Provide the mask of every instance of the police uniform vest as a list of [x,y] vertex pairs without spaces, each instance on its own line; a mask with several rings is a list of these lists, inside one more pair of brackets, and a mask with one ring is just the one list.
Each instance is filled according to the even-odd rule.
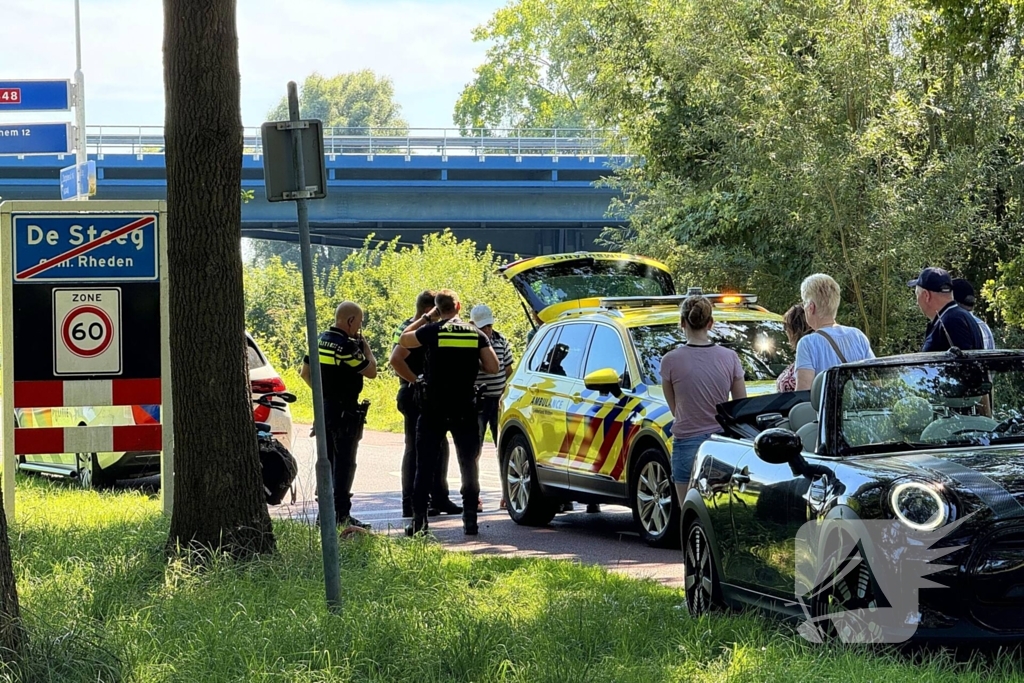
[[485,334],[474,326],[454,318],[449,320],[427,325],[416,331],[417,339],[426,350],[425,378],[426,382],[426,403],[432,407],[449,407],[457,409],[472,406],[475,396],[474,386],[479,369],[479,350],[491,345]]
[[[360,372],[370,364],[362,352],[361,346],[343,331],[333,326],[320,335],[318,341],[318,356],[320,364],[324,401],[350,407],[357,405],[359,395],[363,387],[363,376]],[[308,364],[308,355],[304,359]]]

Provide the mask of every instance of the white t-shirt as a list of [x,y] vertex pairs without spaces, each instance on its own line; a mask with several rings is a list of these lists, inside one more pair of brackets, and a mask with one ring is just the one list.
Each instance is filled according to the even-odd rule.
[[[810,333],[801,338],[797,344],[795,366],[795,370],[811,369],[816,375],[842,362],[827,339],[822,338],[820,333]],[[875,358],[868,339],[858,328],[837,325],[821,329],[821,333],[829,335],[842,352],[847,363]]]

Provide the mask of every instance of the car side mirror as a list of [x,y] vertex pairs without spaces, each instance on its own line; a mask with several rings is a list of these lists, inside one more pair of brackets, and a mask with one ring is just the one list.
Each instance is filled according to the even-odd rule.
[[610,393],[617,397],[623,395],[618,373],[613,368],[605,368],[593,371],[585,376],[584,380],[585,388],[597,391],[602,394]]
[[803,446],[801,438],[795,433],[787,429],[781,428],[772,428],[762,432],[754,439],[754,449],[757,456],[763,461],[770,464],[792,464],[801,461]]

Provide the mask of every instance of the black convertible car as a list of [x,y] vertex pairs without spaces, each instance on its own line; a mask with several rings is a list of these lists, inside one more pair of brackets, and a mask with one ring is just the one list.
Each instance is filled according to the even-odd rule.
[[983,639],[1024,640],[1024,352],[1016,351],[954,352],[897,356],[839,366],[817,376],[810,392],[765,395],[721,404],[718,418],[727,432],[702,444],[681,513],[688,609],[697,616],[721,605],[754,605],[805,620],[800,629],[809,638],[837,637],[847,641],[899,642],[910,637],[944,641]]

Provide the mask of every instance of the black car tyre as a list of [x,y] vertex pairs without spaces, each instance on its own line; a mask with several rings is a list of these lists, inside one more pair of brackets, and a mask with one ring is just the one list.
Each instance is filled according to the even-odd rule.
[[717,571],[709,539],[704,528],[699,519],[695,519],[688,525],[683,538],[684,564],[684,583],[687,608],[691,616],[698,617],[719,609],[724,605]]
[[503,450],[501,463],[502,485],[509,515],[517,524],[532,526],[544,526],[550,522],[559,508],[558,502],[545,497],[538,482],[533,454],[527,439],[521,434],[515,434],[508,441]]
[[844,530],[839,530],[830,536],[825,545],[819,549],[819,581],[809,602],[810,621],[801,627],[808,630],[805,636],[813,641],[876,642],[881,634],[881,627],[872,621],[871,616],[882,604],[879,598],[882,594],[866,558],[861,554],[856,541]]
[[634,520],[644,541],[654,547],[678,547],[680,518],[679,506],[676,498],[668,461],[661,448],[651,447],[642,452],[632,469],[633,474],[630,479],[630,502],[633,512]]
[[110,486],[114,480],[105,472],[101,468],[98,463],[97,453],[76,453],[77,474],[77,478],[79,486],[84,489],[101,489]]

